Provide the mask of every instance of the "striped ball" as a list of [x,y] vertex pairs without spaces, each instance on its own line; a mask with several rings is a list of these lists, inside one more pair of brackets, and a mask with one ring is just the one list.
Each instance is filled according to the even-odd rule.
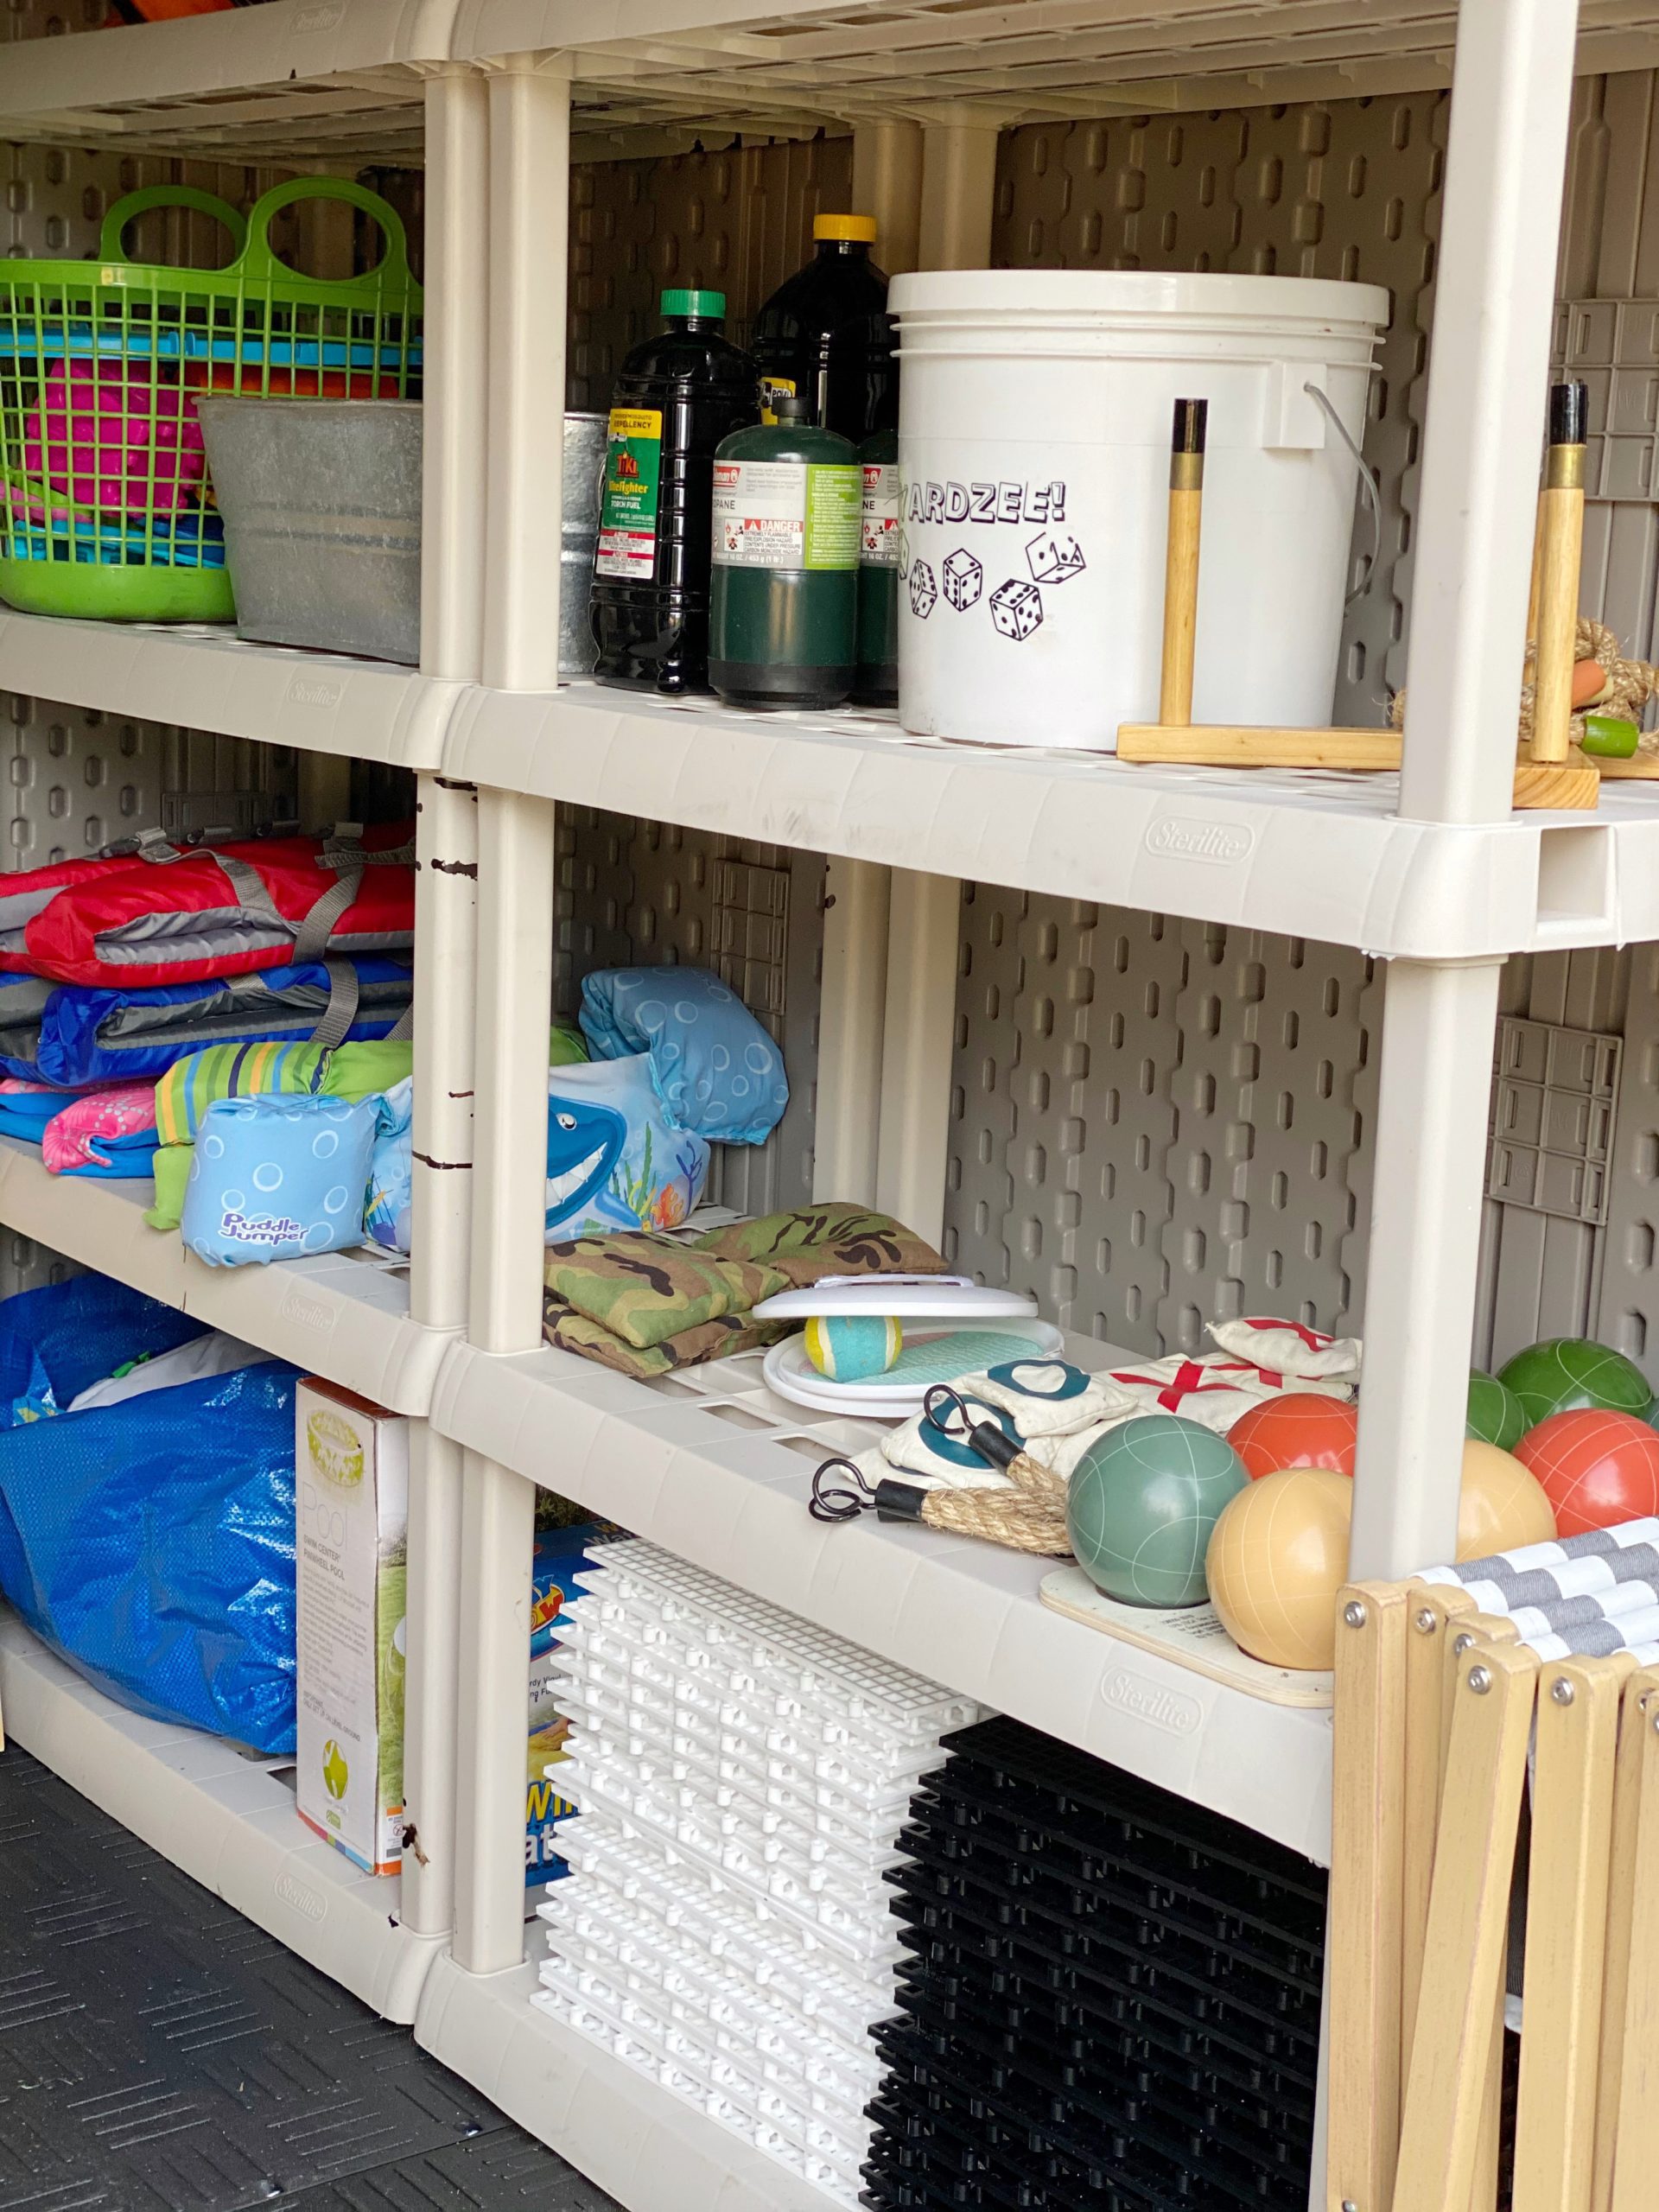
[[804,1337],[806,1352],[812,1367],[830,1379],[849,1382],[886,1372],[895,1364],[903,1345],[899,1320],[890,1316],[814,1316],[807,1322]]

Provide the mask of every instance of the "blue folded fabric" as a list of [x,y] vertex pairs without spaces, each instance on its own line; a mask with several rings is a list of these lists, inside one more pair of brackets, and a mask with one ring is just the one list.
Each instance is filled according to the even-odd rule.
[[0,1094],[0,1135],[12,1137],[39,1145],[47,1122],[73,1101],[67,1094],[53,1092]]
[[0,1075],[10,1075],[24,1080],[41,1080],[36,1062],[42,1017],[57,986],[29,975],[0,975]]
[[711,1141],[734,1144],[762,1144],[783,1116],[790,1094],[781,1050],[734,992],[708,970],[675,966],[596,970],[583,980],[580,1024],[597,1059],[612,1060],[648,1053],[653,1089],[675,1126]]
[[[316,962],[240,976],[138,989],[53,986],[29,976],[0,978],[0,1072],[73,1088],[99,1082],[160,1077],[181,1058],[215,1042],[304,1041],[311,1037],[327,1005],[331,981],[324,964]],[[349,961],[359,985],[359,1011],[346,1035],[353,1040],[383,1039],[397,1024],[412,997],[412,970],[407,961],[365,957]]]
[[93,1160],[58,1172],[66,1179],[146,1179],[153,1175],[155,1157],[160,1144],[154,1127],[120,1136],[98,1138],[98,1144],[107,1157],[106,1160]]

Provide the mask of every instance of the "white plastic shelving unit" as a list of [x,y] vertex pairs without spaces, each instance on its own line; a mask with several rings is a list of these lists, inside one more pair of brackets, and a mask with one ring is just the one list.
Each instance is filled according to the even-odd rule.
[[[416,1260],[407,1268],[348,1255],[270,1269],[210,1270],[141,1222],[146,1185],[54,1180],[29,1147],[0,1147],[0,1222],[413,1419],[404,1797],[418,1839],[400,1880],[365,1878],[299,1822],[288,1786],[202,1738],[138,1723],[49,1659],[16,1622],[6,1628],[0,1688],[10,1736],[84,1787],[170,1858],[381,2011],[412,2021],[422,1984],[453,1923],[456,1640],[459,1614],[459,1454],[425,1422],[438,1372],[464,1319],[471,1175],[471,1014],[477,838],[474,798],[437,772],[459,683],[480,674],[482,369],[465,301],[447,284],[443,223],[429,226],[429,273],[437,283],[424,334],[427,378],[448,394],[450,435],[429,411],[426,460],[430,553],[423,569],[425,663],[420,671],[242,643],[225,631],[64,623],[0,609],[0,689],[295,748],[313,768],[356,759],[416,772]],[[338,159],[420,157],[425,101],[435,112],[434,168],[444,200],[444,88],[425,80],[447,54],[454,8],[442,0],[280,0],[280,5],[168,25],[5,46],[0,70],[0,138],[178,149],[195,130],[251,162],[327,168]]]
[[[780,2169],[530,2008],[522,1927],[523,1705],[533,1485],[544,1479],[766,1597],[1319,1855],[1328,1839],[1327,1727],[1181,1678],[1191,1726],[1160,1730],[1109,1686],[1114,1667],[1161,1668],[1039,1609],[1031,1566],[912,1530],[817,1529],[804,1510],[814,1436],[734,1374],[647,1389],[542,1348],[540,1222],[556,804],[587,804],[830,854],[836,904],[826,924],[817,1158],[825,1195],[874,1198],[927,1230],[939,1221],[958,879],[966,876],[1356,944],[1388,957],[1353,1567],[1397,1574],[1452,1549],[1498,969],[1507,953],[1659,937],[1659,807],[1641,791],[1607,792],[1595,817],[1510,817],[1515,723],[1507,671],[1519,667],[1573,71],[1654,66],[1657,0],[1288,0],[1243,10],[1219,0],[999,0],[999,4],[769,0],[280,0],[216,18],[17,49],[0,78],[0,136],[276,160],[397,157],[423,137],[429,172],[425,658],[421,677],[380,680],[354,667],[321,750],[401,742],[423,776],[422,950],[416,1323],[452,1334],[430,1405],[410,1630],[427,1681],[410,1717],[411,1795],[426,1790],[423,1929],[455,1900],[454,1948],[425,1981],[419,2037],[638,2212],[741,2212],[796,2202]],[[672,709],[556,684],[559,425],[565,346],[568,165],[575,151],[650,152],[746,130],[788,136],[850,121],[859,166],[923,266],[969,266],[987,257],[996,128],[1013,122],[1395,92],[1449,82],[1456,81],[1412,586],[1411,726],[1398,779],[1222,775],[912,742],[870,716],[749,720],[709,705]],[[303,745],[285,657],[204,639],[143,639],[130,677],[149,713]],[[48,663],[113,704],[114,648],[73,652],[25,622],[0,632],[0,683]],[[77,1205],[5,1169],[0,1213],[60,1243]]]
[[152,1193],[149,1181],[54,1177],[43,1166],[38,1147],[0,1137],[0,1221],[35,1240],[314,1373],[349,1388],[393,1410],[423,1416],[428,1410],[450,1335],[410,1320],[409,1269],[389,1255],[339,1253],[269,1267],[210,1268],[187,1250],[176,1231],[156,1232],[142,1217]]
[[[480,786],[478,1196],[467,1339],[442,1380],[435,1423],[464,1447],[461,1815],[454,1961],[433,1984],[416,2033],[474,2081],[533,2047],[518,1974],[516,1719],[507,1703],[524,1658],[531,1478],[543,1477],[744,1584],[951,1683],[1317,1850],[1323,1743],[1313,1722],[1241,1719],[1242,1700],[1216,1697],[1178,1742],[1101,1693],[1117,1656],[1033,1618],[1030,1568],[900,1531],[814,1529],[804,1515],[808,1458],[727,1377],[681,1395],[593,1375],[540,1348],[540,1060],[512,1031],[512,1008],[546,1001],[554,804],[575,802],[828,852],[838,899],[823,955],[826,1017],[842,1049],[820,1054],[819,1109],[836,1133],[835,1196],[873,1198],[931,1229],[942,1191],[958,877],[963,875],[1356,944],[1391,958],[1382,1065],[1353,1571],[1396,1574],[1452,1549],[1498,969],[1512,950],[1615,941],[1652,926],[1644,867],[1655,811],[1622,795],[1596,821],[1511,820],[1514,711],[1498,671],[1520,666],[1534,485],[1548,360],[1552,242],[1559,230],[1576,10],[1552,0],[1473,0],[1461,10],[1410,637],[1411,728],[1397,780],[1172,773],[912,742],[856,715],[758,722],[714,707],[664,708],[556,684],[525,610],[546,625],[552,518],[529,514],[536,456],[512,443],[550,334],[543,298],[533,332],[500,309],[522,283],[524,243],[512,202],[491,196],[490,475],[486,577],[512,586],[452,731],[448,766]],[[972,14],[836,16],[709,35],[701,60],[671,38],[639,62],[611,112],[728,118],[764,94],[851,116],[920,114],[920,264],[982,261],[990,227],[984,124],[1010,112],[1071,112],[1073,98],[1178,107],[1194,92],[1179,72],[1245,63],[1262,86],[1345,62],[1349,89],[1414,80],[1452,19],[1384,5],[1364,10],[1067,10],[1073,44],[1020,71],[1058,22],[1042,5],[1000,12],[995,48],[965,46]],[[580,51],[495,79],[488,96],[492,175],[533,198],[561,235],[569,130],[611,59]],[[623,2194],[641,2212],[684,2202],[657,2172]],[[874,1128],[842,1144],[856,1093],[880,1100]],[[555,24],[558,9],[505,6],[490,19]],[[885,1024],[849,1028],[851,1008],[885,993]],[[1617,28],[1650,27],[1648,10],[1624,10]],[[1606,32],[1616,11],[1591,7],[1586,28]],[[482,2024],[492,2002],[506,2016],[498,2040]],[[456,2004],[456,1970],[480,1976]]]
[[1512,814],[1485,826],[1409,818],[1400,811],[1400,776],[1121,766],[1112,756],[958,744],[906,734],[892,715],[861,711],[760,716],[724,708],[716,700],[656,701],[578,681],[540,694],[468,687],[461,696],[445,754],[449,773],[502,790],[898,868],[1351,944],[1382,957],[1445,959],[1643,939],[1659,933],[1659,791],[1646,784],[1608,785],[1598,815]]
[[[550,1346],[512,1357],[493,1357],[461,1344],[444,1366],[433,1421],[472,1452],[571,1498],[760,1599],[1268,1835],[1323,1865],[1329,1858],[1330,1713],[1270,1704],[1068,1618],[1043,1605],[1037,1592],[1053,1561],[908,1526],[820,1523],[804,1510],[811,1469],[822,1459],[876,1441],[879,1426],[812,1414],[775,1396],[763,1382],[760,1354],[743,1354],[646,1384]],[[1067,1353],[1090,1369],[1132,1357],[1093,1339],[1071,1338]]]
[[[358,160],[420,154],[423,78],[445,63],[493,65],[509,54],[570,53],[588,130],[630,137],[618,150],[652,150],[641,132],[678,128],[683,141],[712,122],[784,134],[828,121],[877,122],[933,108],[992,122],[1351,97],[1450,84],[1458,21],[1457,0],[1284,0],[1243,11],[1230,0],[1021,0],[921,1],[899,12],[875,0],[275,0],[257,11],[153,27],[143,49],[129,42],[93,54],[41,40],[9,60],[0,111],[3,136],[322,160],[340,153]],[[1652,0],[1583,0],[1576,67],[1586,72],[1651,67]]]
[[124,626],[31,615],[0,607],[0,690],[293,748],[425,772],[438,769],[459,688],[391,664],[241,642],[222,627]]

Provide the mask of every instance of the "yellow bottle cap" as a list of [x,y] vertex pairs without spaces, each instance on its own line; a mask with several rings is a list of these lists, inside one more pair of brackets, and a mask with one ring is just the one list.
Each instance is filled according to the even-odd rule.
[[873,217],[857,214],[822,214],[815,218],[812,234],[815,242],[830,240],[874,243],[878,226]]

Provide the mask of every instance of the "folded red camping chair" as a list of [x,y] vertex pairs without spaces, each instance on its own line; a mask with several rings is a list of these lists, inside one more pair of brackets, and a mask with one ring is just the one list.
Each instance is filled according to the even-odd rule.
[[377,825],[365,830],[346,823],[324,838],[296,836],[180,850],[154,831],[104,855],[0,879],[0,969],[29,973],[67,983],[143,988],[238,974],[341,955],[408,948],[414,936],[413,830],[408,823]]

